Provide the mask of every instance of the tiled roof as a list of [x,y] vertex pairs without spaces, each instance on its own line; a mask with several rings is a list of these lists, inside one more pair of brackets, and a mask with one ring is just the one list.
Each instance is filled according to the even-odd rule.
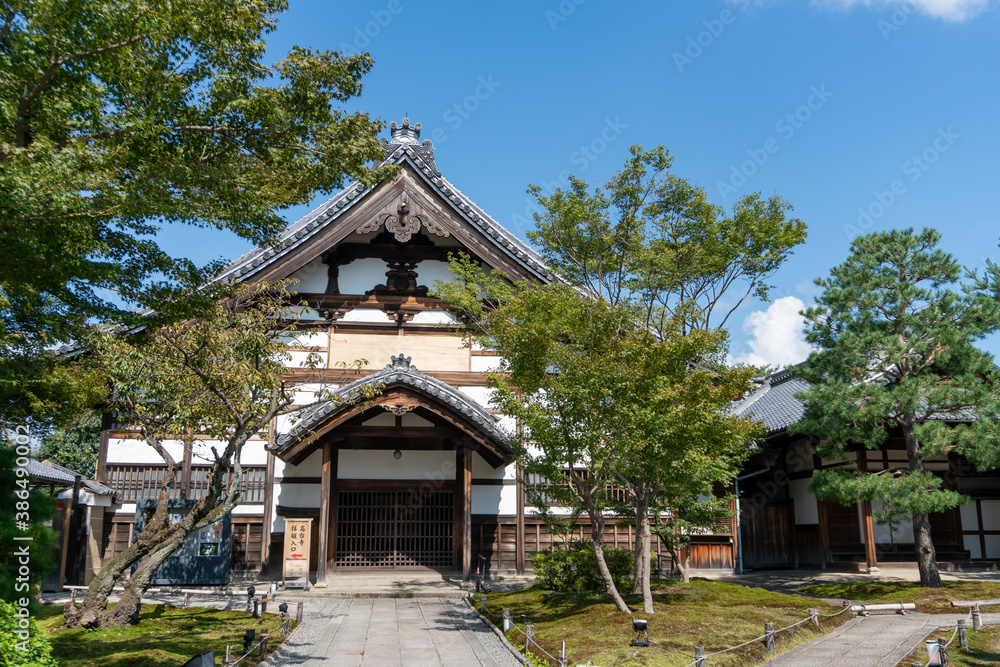
[[[418,145],[420,123],[410,127],[408,119],[404,119],[402,126],[392,122],[392,141],[381,140],[386,151],[384,160],[379,164],[410,164],[432,190],[452,205],[453,209],[473,227],[477,228],[501,251],[545,282],[556,280],[540,255],[499,223],[442,176],[436,165],[431,142],[427,140]],[[371,189],[358,182],[354,182],[282,232],[273,244],[252,249],[232,262],[217,276],[216,280],[236,279],[244,280],[270,265],[334,223]]]
[[[28,458],[27,473],[37,481],[66,485],[73,485],[78,474],[65,467],[48,461],[40,462],[33,458]],[[114,490],[104,484],[82,477],[81,481],[83,486],[97,495],[114,495]]]
[[376,373],[348,384],[334,392],[337,398],[322,402],[304,413],[291,431],[278,437],[273,445],[268,447],[274,451],[281,451],[306,436],[326,419],[364,399],[359,390],[366,386],[380,386],[384,388],[400,385],[411,387],[446,404],[475,425],[477,429],[498,445],[504,454],[509,456],[513,454],[509,444],[510,435],[498,425],[498,418],[469,397],[446,383],[423,373],[410,363],[411,358],[400,355],[392,357],[392,362]]
[[751,417],[763,422],[768,436],[772,435],[799,421],[804,413],[804,405],[799,399],[795,398],[795,394],[808,389],[808,383],[802,380],[793,378],[791,371],[785,370],[765,377],[760,386],[733,409],[737,415]]

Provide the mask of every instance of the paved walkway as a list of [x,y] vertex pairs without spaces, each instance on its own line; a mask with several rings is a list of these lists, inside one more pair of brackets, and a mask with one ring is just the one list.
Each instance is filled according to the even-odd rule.
[[307,622],[278,649],[265,664],[269,666],[324,667],[366,667],[374,665],[381,667],[427,667],[452,666],[517,667],[521,664],[463,601],[449,599],[448,598],[357,598],[325,601],[320,609],[307,603]]

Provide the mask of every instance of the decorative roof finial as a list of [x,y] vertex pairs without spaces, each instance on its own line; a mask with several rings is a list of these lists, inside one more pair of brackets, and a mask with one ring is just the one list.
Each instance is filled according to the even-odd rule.
[[412,368],[411,363],[411,357],[404,356],[401,352],[399,355],[393,355],[391,358],[391,362],[390,366],[394,369],[399,370],[408,370]]
[[412,126],[411,125],[408,117],[404,117],[402,124],[398,124],[393,120],[390,125],[391,144],[408,144],[419,145],[419,141],[421,126],[420,122]]

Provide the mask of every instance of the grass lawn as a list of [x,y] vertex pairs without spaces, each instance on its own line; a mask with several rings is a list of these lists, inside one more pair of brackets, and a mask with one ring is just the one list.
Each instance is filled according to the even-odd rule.
[[[280,618],[274,614],[264,614],[258,621],[239,611],[227,611],[190,607],[184,610],[164,605],[142,605],[139,625],[129,628],[111,628],[99,630],[59,629],[63,625],[62,604],[41,607],[35,615],[36,620],[45,632],[53,648],[53,655],[61,667],[177,667],[195,655],[208,650],[214,650],[217,663],[221,664],[226,644],[232,645],[234,654],[242,650],[242,637],[247,628],[255,628],[258,638],[263,627],[269,631],[268,651],[280,641]],[[255,661],[241,664],[257,665]]]
[[[969,652],[965,653],[960,649],[957,637],[948,649],[949,663],[954,667],[985,667],[1000,664],[1000,627],[994,626],[975,631],[970,628],[968,632],[969,646]],[[899,667],[909,667],[914,662],[925,663],[927,659],[926,648],[922,645],[911,653],[905,660],[899,663]],[[947,642],[952,637],[953,629],[935,631],[928,639],[944,638]]]
[[[618,612],[605,596],[582,596],[553,593],[539,587],[488,596],[488,608],[499,615],[505,606],[511,609],[515,623],[524,628],[519,616],[524,613],[535,626],[536,640],[550,654],[557,655],[562,641],[566,641],[569,664],[592,662],[605,667],[632,665],[683,666],[693,661],[694,646],[704,646],[709,653],[736,645],[762,635],[765,622],[773,622],[778,629],[808,617],[808,607],[818,608],[821,613],[834,613],[841,610],[815,600],[722,582],[695,579],[689,584],[674,582],[657,585],[654,589],[654,603],[657,613],[648,618],[650,639],[663,647],[633,648],[628,644],[635,636],[631,630],[631,618]],[[779,652],[829,631],[850,618],[846,613],[834,618],[822,619],[820,632],[807,622],[776,637]],[[711,658],[708,663],[715,666],[739,667],[763,664],[769,655],[761,643],[755,643],[736,651]],[[523,646],[523,637],[512,629],[507,636],[515,646]],[[630,608],[641,609],[641,599],[627,598]],[[495,624],[501,625],[499,617],[491,617]],[[636,617],[646,618],[640,611]]]
[[[1000,583],[992,582],[962,581],[944,581],[944,588],[923,588],[916,582],[888,582],[877,582],[825,583],[801,588],[802,592],[822,597],[856,600],[871,603],[891,603],[898,602],[915,603],[917,611],[928,613],[961,613],[969,610],[951,607],[951,601],[966,600],[1000,599]],[[996,609],[987,608],[983,611],[992,611]]]

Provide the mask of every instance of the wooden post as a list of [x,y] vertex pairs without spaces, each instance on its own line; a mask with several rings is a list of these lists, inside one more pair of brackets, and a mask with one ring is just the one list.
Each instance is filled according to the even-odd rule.
[[938,655],[939,665],[942,667],[949,667],[950,664],[947,653],[947,641],[943,638],[938,638]]
[[531,646],[534,642],[535,631],[533,624],[527,624],[526,626],[525,653],[526,655],[530,653]]
[[78,501],[82,480],[81,475],[76,475],[71,499],[68,501],[68,505],[64,500],[64,518],[63,525],[62,546],[60,558],[59,581],[59,587],[65,586],[66,578],[67,560],[69,548],[70,530],[72,516]]
[[225,655],[223,662],[223,667],[229,667],[232,663],[231,646],[227,644],[226,646]]
[[695,649],[695,667],[706,667],[705,647],[697,646]]
[[335,554],[337,527],[337,520],[339,497],[339,445],[333,442],[331,456],[330,488],[329,509],[329,518],[327,526],[328,537],[326,559],[327,557],[327,573],[333,573],[335,568]]
[[[872,506],[870,501],[866,500],[861,501],[862,524],[865,544],[866,564],[866,570],[868,574],[874,574],[879,572],[872,514]],[[868,472],[867,457],[867,450],[862,448],[856,452],[857,467],[860,472]]]
[[262,598],[261,607],[261,614],[262,614],[266,613],[267,609],[268,599],[268,597],[266,593]]
[[259,656],[259,660],[264,660],[267,655],[268,633],[267,629],[261,629],[261,638]]
[[462,489],[462,533],[460,537],[462,553],[461,558],[463,582],[469,582],[471,578],[471,483],[472,451],[466,444],[461,450],[462,466],[459,471],[461,478],[459,482]]
[[510,608],[504,608],[502,613],[503,627],[503,632],[506,633],[510,628],[512,624],[512,618]]
[[764,641],[767,649],[771,654],[775,654],[775,641],[774,624],[769,622],[765,624],[765,637]]
[[973,630],[981,630],[983,627],[979,605],[975,604],[972,608],[972,613]]
[[818,609],[808,609],[809,617],[813,624],[818,628],[820,626],[818,614]]
[[516,525],[515,536],[516,548],[515,569],[517,576],[523,576],[525,572],[525,553],[526,549],[525,516],[525,492],[523,484],[524,480],[522,465],[519,462],[516,466]]
[[289,631],[290,619],[285,614],[281,625],[282,637],[287,637]]
[[76,603],[77,589],[72,589],[71,592],[71,599],[70,601],[74,606]]
[[316,588],[326,588],[327,564],[328,530],[330,511],[331,478],[332,466],[332,443],[326,442],[323,447],[323,457],[321,473],[320,506],[320,516],[318,524],[318,538]]
[[958,635],[960,646],[963,651],[968,651],[968,642],[966,622],[965,619],[958,619],[957,626]]
[[487,612],[487,594],[483,593],[480,600],[480,612],[485,616]]
[[296,621],[296,626],[300,625],[303,621],[304,603],[300,601],[297,606]]

